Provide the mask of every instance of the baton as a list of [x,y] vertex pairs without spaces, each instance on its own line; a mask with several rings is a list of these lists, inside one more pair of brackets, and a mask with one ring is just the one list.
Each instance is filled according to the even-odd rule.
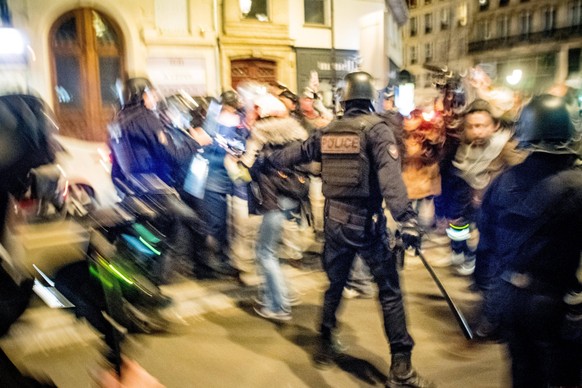
[[421,260],[423,264],[429,273],[444,297],[447,303],[464,335],[466,339],[470,340],[473,339],[473,334],[471,329],[464,317],[460,309],[456,305],[446,290],[431,266],[423,255],[418,248],[415,251],[415,253]]

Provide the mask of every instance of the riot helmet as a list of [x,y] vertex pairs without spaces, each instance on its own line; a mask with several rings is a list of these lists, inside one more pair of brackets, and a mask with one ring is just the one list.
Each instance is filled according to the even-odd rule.
[[120,102],[122,106],[133,105],[143,102],[143,93],[149,90],[153,90],[153,86],[149,79],[143,77],[129,78],[125,83],[120,97]]
[[165,103],[166,107],[165,112],[168,117],[172,122],[173,125],[180,129],[187,130],[191,127],[198,127],[202,125],[203,119],[200,105],[190,96],[184,93],[180,93],[170,96],[165,99]]
[[223,92],[220,97],[220,101],[222,105],[226,105],[231,107],[235,109],[237,109],[241,108],[242,104],[240,97],[236,91],[232,90],[228,90],[228,91]]
[[345,83],[342,99],[344,102],[352,100],[364,100],[375,101],[377,94],[372,81],[372,77],[368,72],[358,71],[347,74],[344,79]]
[[544,152],[556,154],[565,154],[576,153],[569,146],[573,139],[575,134],[575,129],[569,115],[564,99],[560,97],[548,94],[544,94],[533,97],[531,100],[522,110],[516,124],[516,137],[519,142],[519,147],[533,151]]

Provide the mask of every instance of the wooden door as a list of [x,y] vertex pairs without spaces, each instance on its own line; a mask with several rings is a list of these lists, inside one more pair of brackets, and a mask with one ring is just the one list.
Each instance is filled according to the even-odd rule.
[[50,35],[50,42],[52,62],[52,81],[55,105],[55,113],[59,123],[61,134],[85,140],[104,141],[107,137],[107,125],[111,120],[118,106],[118,97],[116,82],[123,79],[125,73],[123,57],[123,44],[118,27],[106,16],[90,8],[79,8],[62,15],[53,25]]
[[277,69],[276,62],[267,60],[257,59],[244,59],[240,60],[235,60],[231,61],[231,72],[232,88],[235,90],[239,83],[246,80],[252,80],[271,85],[276,84],[277,78]]

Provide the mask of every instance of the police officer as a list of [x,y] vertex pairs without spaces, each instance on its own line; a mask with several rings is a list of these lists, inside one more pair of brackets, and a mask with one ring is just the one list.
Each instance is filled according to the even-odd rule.
[[[110,146],[113,152],[112,177],[132,186],[130,176],[134,177],[143,174],[154,174],[171,187],[176,185],[176,166],[189,162],[199,146],[195,140],[185,137],[181,146],[177,146],[171,134],[157,113],[158,95],[148,78],[132,78],[126,81],[121,95],[122,108],[118,113],[114,122],[110,127]],[[203,239],[204,225],[195,212],[175,196],[169,195],[157,199],[161,202],[164,198],[165,213],[160,217],[168,234],[168,249],[159,262],[159,266],[152,275],[158,283],[168,283],[173,273],[172,267],[179,263],[192,263],[195,274],[201,277],[214,277],[216,270],[201,250],[205,245]]]
[[[502,328],[507,339],[512,362],[513,387],[582,386],[582,345],[566,339],[563,331],[567,310],[563,299],[568,292],[581,287],[575,274],[580,262],[582,243],[582,170],[579,164],[579,156],[571,146],[575,132],[563,98],[545,94],[535,97],[523,109],[517,123],[516,134],[520,148],[531,151],[524,162],[509,169],[495,180],[486,194],[481,208],[482,214],[479,224],[480,238],[477,254],[497,271],[498,286],[489,292],[495,293],[502,312]],[[579,342],[582,330],[578,322],[577,334]]]
[[280,167],[316,160],[322,162],[323,193],[325,197],[325,244],[323,258],[323,265],[330,283],[325,293],[319,345],[313,360],[320,365],[331,365],[342,352],[341,345],[333,335],[337,324],[336,313],[356,254],[360,255],[368,265],[379,288],[379,301],[382,307],[385,331],[390,344],[392,361],[386,387],[428,387],[433,385],[419,376],[411,365],[411,353],[414,343],[407,329],[405,314],[396,263],[389,250],[386,220],[382,207],[384,199],[396,221],[400,223],[405,246],[418,248],[420,244],[420,235],[417,228],[417,217],[407,196],[407,192],[401,177],[401,161],[393,130],[384,119],[374,114],[372,102],[376,96],[371,77],[367,72],[353,72],[346,76],[343,97],[345,112],[342,118],[334,121],[302,143],[293,145],[275,153],[267,160],[274,165]]

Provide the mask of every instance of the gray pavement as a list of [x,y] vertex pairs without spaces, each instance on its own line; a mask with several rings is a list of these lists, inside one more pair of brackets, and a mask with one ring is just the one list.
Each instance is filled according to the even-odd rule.
[[[257,288],[232,281],[196,281],[184,279],[164,288],[165,292],[174,298],[175,306],[168,313],[175,321],[175,332],[170,334],[131,335],[124,349],[125,353],[136,360],[168,387],[355,387],[381,387],[389,367],[389,349],[383,333],[378,304],[375,299],[350,299],[344,301],[340,315],[340,339],[349,347],[345,357],[336,366],[326,370],[317,369],[311,362],[316,337],[322,297],[327,281],[314,260],[302,270],[283,263],[289,283],[304,302],[293,309],[293,319],[287,323],[272,323],[253,314],[251,303]],[[407,255],[405,267],[401,274],[410,331],[416,342],[413,357],[414,364],[421,374],[437,383],[439,387],[467,387],[488,388],[509,386],[508,365],[504,346],[499,344],[470,342],[464,338],[438,289],[417,257]],[[32,305],[0,342],[0,346],[19,367],[36,376],[49,376],[60,388],[92,386],[91,371],[99,365],[101,344],[99,336],[85,323],[76,319],[67,311],[50,309],[35,300]],[[434,268],[470,323],[476,320],[480,296],[468,291],[469,278],[455,276],[449,268]],[[435,262],[449,254],[448,246],[428,239],[423,250],[429,261]]]

